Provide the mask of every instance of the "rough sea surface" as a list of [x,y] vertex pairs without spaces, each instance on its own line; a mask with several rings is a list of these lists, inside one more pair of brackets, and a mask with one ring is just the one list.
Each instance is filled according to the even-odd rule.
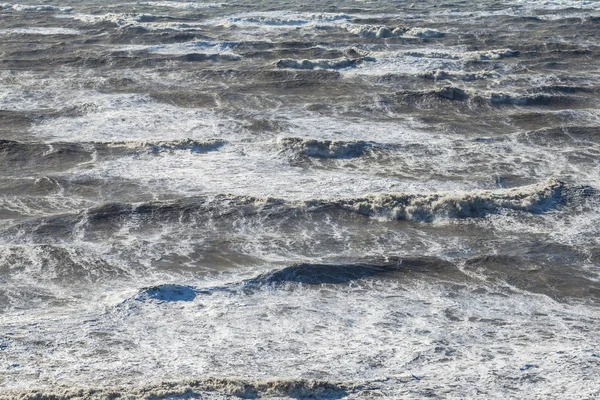
[[244,0],[228,3],[189,1],[29,1],[0,4],[0,399],[393,398],[523,398],[598,399],[600,388],[600,2],[575,0],[339,1]]

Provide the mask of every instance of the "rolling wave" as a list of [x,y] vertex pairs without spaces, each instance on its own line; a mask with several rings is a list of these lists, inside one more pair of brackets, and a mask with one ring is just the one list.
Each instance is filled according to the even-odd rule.
[[248,399],[253,398],[272,397],[340,399],[352,392],[366,389],[368,382],[360,383],[348,383],[312,380],[306,379],[276,379],[265,381],[256,381],[238,378],[206,378],[195,380],[191,379],[177,382],[165,382],[143,386],[99,387],[92,388],[60,386],[50,389],[35,389],[15,390],[0,394],[0,399],[11,399],[28,400],[39,399],[72,400],[85,398],[91,400],[97,400],[116,397],[123,398],[171,399],[176,398],[192,398],[208,396],[222,396]]
[[172,201],[162,201],[133,204],[119,203],[106,204],[76,213],[31,219],[8,228],[2,235],[38,235],[56,237],[63,235],[70,237],[75,226],[88,230],[118,229],[132,219],[144,224],[170,221],[178,224],[200,221],[237,219],[252,216],[261,216],[272,219],[304,213],[315,215],[327,215],[333,213],[349,213],[386,220],[398,220],[418,222],[430,222],[440,219],[452,219],[483,218],[489,215],[507,212],[516,212],[538,214],[549,212],[571,204],[578,204],[584,198],[597,195],[596,188],[571,186],[554,178],[545,182],[508,189],[482,190],[467,192],[423,194],[382,194],[359,198],[332,200],[287,201],[279,199],[229,195],[188,197]]
[[532,131],[524,132],[519,135],[520,139],[544,146],[549,146],[568,143],[572,145],[576,143],[587,144],[600,144],[600,127],[594,126],[564,126],[566,127],[554,128],[548,128]]
[[[232,295],[252,295],[264,290],[292,290],[302,287],[309,287],[327,285],[345,285],[353,283],[353,287],[372,280],[386,280],[406,283],[414,279],[419,281],[432,280],[458,282],[493,282],[510,290],[519,290],[546,295],[558,301],[566,302],[576,299],[600,301],[600,282],[572,265],[556,265],[538,257],[533,259],[525,255],[506,255],[496,254],[449,261],[441,258],[431,257],[392,257],[369,259],[355,262],[339,263],[301,263],[259,274],[253,278],[235,281],[220,286],[200,287],[170,283],[157,285],[140,289],[137,294],[117,305],[117,309],[133,309],[147,303],[193,302],[198,296],[208,296],[220,293]],[[565,246],[559,250],[557,244],[539,244],[543,247],[564,252],[566,257],[572,256],[575,250]]]
[[438,218],[479,218],[504,211],[521,211],[535,213],[542,213],[553,209],[566,202],[572,190],[566,184],[555,179],[551,179],[543,183],[503,190],[423,195],[390,194],[373,196],[361,199],[356,199],[341,201],[337,203],[340,207],[368,216],[413,221],[432,221]]
[[[600,12],[597,1],[561,0],[409,2],[228,2],[173,0],[54,2],[0,3],[0,304],[0,352],[5,360],[0,376],[0,399],[209,398],[296,398],[447,397],[473,392],[488,398],[508,398],[522,392],[536,397],[597,397],[597,308],[600,303],[599,257],[600,77],[598,73]],[[404,369],[416,375],[397,379],[392,374]]]
[[278,139],[277,143],[282,149],[282,153],[292,155],[292,157],[303,157],[327,159],[342,159],[355,158],[363,156],[377,146],[375,143],[360,140],[352,141],[342,141],[298,138],[282,138]]
[[11,140],[0,140],[0,164],[5,163],[12,166],[23,164],[32,164],[39,168],[40,164],[51,162],[58,166],[70,162],[82,162],[89,161],[94,157],[127,156],[139,154],[156,154],[164,152],[181,151],[189,151],[193,153],[203,153],[217,150],[227,143],[223,140],[215,139],[199,141],[187,138],[174,140],[138,141],[83,142],[52,142],[48,143],[32,142],[22,142]]
[[307,60],[285,59],[280,60],[275,64],[279,68],[302,69],[330,69],[335,70],[351,68],[366,62],[372,62],[376,60],[371,57],[352,58],[346,58],[334,60]]
[[[551,109],[558,109],[566,107],[585,107],[588,103],[584,99],[573,94],[551,92],[547,93],[511,93],[479,91],[452,86],[445,86],[437,89],[415,90],[400,90],[391,95],[380,95],[382,104],[402,106],[411,106],[415,107],[449,105],[448,100],[454,102],[454,106],[459,106],[464,102],[468,107],[472,107],[509,106],[544,107]],[[435,80],[442,80],[455,78],[451,75],[447,75],[443,72],[432,72],[430,73],[419,73],[417,76]],[[466,81],[481,79],[474,75],[460,75],[456,77]]]
[[292,290],[300,285],[316,286],[327,285],[342,285],[352,283],[357,284],[361,281],[372,279],[384,279],[399,280],[412,278],[431,279],[451,279],[459,281],[466,278],[453,263],[439,258],[431,257],[397,257],[392,257],[368,259],[356,262],[336,263],[301,263],[259,274],[253,278],[235,281],[220,286],[200,287],[170,283],[151,286],[140,289],[136,295],[123,301],[117,305],[117,309],[134,309],[145,303],[193,302],[198,296],[208,296],[219,293],[251,295],[259,291],[270,290]]

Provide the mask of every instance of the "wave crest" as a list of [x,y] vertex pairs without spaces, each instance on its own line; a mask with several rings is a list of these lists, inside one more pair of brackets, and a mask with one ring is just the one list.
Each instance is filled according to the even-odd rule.
[[185,139],[165,140],[125,141],[95,142],[52,142],[48,143],[36,142],[22,142],[10,140],[0,140],[0,160],[4,159],[13,162],[29,163],[33,160],[37,162],[51,159],[63,161],[81,161],[95,154],[101,156],[123,156],[144,153],[158,153],[185,150],[195,153],[203,153],[217,150],[228,142],[219,139],[197,140],[186,138]]
[[284,153],[290,153],[294,156],[301,156],[313,158],[334,159],[356,158],[365,155],[369,150],[373,148],[373,144],[362,140],[350,141],[340,141],[316,139],[292,138],[282,138],[278,140],[279,147],[280,145]]
[[366,262],[333,264],[315,264],[309,263],[295,264],[288,267],[263,274],[244,282],[244,289],[266,286],[275,286],[288,283],[299,283],[311,285],[330,284],[343,284],[362,279],[389,276],[393,276],[399,273],[408,273],[412,272],[423,273],[449,272],[456,269],[451,263],[437,258],[409,258],[391,257],[384,260],[367,260]]
[[566,201],[568,189],[566,184],[555,179],[550,179],[544,183],[504,190],[493,190],[476,191],[468,193],[456,193],[421,195],[405,194],[389,194],[366,197],[361,199],[338,201],[339,206],[367,216],[382,217],[399,220],[424,221],[431,221],[439,217],[452,218],[478,218],[504,210],[523,211],[535,213],[541,213],[549,210]]
[[300,69],[308,70],[315,69],[330,69],[335,70],[355,67],[365,62],[372,62],[376,60],[371,57],[360,57],[358,58],[345,58],[329,60],[328,59],[318,60],[311,60],[281,59],[276,64],[277,68]]
[[176,382],[165,382],[143,386],[102,387],[88,388],[63,386],[46,389],[30,389],[9,391],[4,394],[0,393],[0,399],[40,400],[44,399],[63,400],[87,399],[96,400],[111,398],[142,398],[163,399],[184,396],[188,398],[195,398],[203,395],[210,396],[211,393],[242,398],[258,398],[264,396],[282,396],[294,398],[319,398],[338,399],[348,395],[348,391],[359,390],[358,384],[302,379],[276,379],[265,381],[256,381],[238,378],[209,378],[196,380],[188,380]]

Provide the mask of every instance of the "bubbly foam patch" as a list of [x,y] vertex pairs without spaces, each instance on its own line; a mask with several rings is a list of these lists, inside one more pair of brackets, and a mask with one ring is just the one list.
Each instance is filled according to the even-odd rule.
[[153,45],[149,46],[145,45],[138,45],[122,47],[115,49],[115,51],[131,52],[136,51],[142,51],[155,54],[171,54],[178,55],[195,53],[210,54],[222,54],[235,55],[234,49],[237,47],[237,43],[233,42],[220,42],[198,41],[193,41],[191,42],[163,45]]
[[[354,73],[365,74],[406,73],[421,75],[429,71],[438,71],[463,72],[467,63],[471,61],[487,61],[518,57],[520,52],[509,49],[498,49],[482,51],[462,51],[461,49],[451,48],[429,49],[431,48],[418,48],[410,50],[377,52],[371,52],[374,63],[365,63],[359,66]],[[481,77],[486,77],[484,72]]]
[[320,24],[327,25],[337,25],[345,22],[350,19],[350,15],[335,13],[310,13],[288,12],[283,11],[279,12],[265,12],[241,14],[227,18],[227,25],[257,26],[278,27],[295,27],[299,26]]
[[594,9],[598,9],[600,5],[599,5],[598,1],[558,0],[554,1],[544,0],[518,0],[524,7],[529,9],[550,10],[558,10],[571,8]]
[[145,5],[155,7],[161,7],[178,9],[185,10],[193,10],[209,8],[219,8],[227,6],[225,3],[209,3],[189,2],[167,1],[153,1],[149,2],[140,2],[135,4]]
[[280,60],[275,64],[279,68],[302,69],[314,70],[315,69],[325,69],[340,70],[352,68],[365,62],[371,62],[376,60],[370,57],[363,57],[361,58],[350,59],[346,58],[333,60],[306,60],[284,59]]
[[179,31],[183,32],[188,31],[198,31],[204,24],[200,22],[187,20],[171,22],[157,22],[158,16],[146,13],[120,13],[112,12],[104,14],[96,14],[74,13],[66,15],[61,15],[61,18],[68,19],[74,19],[87,24],[95,24],[110,23],[116,25],[119,29],[140,28],[149,31]]
[[582,1],[357,2],[330,7],[319,2],[255,4],[145,0],[141,2],[79,2],[33,5],[3,4],[0,85],[0,263],[0,398],[225,398],[492,398],[535,397],[598,398],[598,303],[600,299],[600,158],[597,61],[598,2]]
[[[478,286],[441,287],[422,282],[393,283],[388,281],[373,281],[365,291],[363,285],[342,290],[306,287],[288,291],[261,291],[249,295],[218,293],[182,302],[149,302],[133,309],[118,309],[105,302],[94,308],[39,320],[33,328],[16,323],[11,317],[5,318],[4,345],[10,367],[4,373],[5,389],[47,387],[51,385],[128,385],[130,380],[152,382],[198,376],[225,376],[234,368],[236,375],[251,379],[266,375],[272,377],[296,376],[331,381],[381,380],[374,388],[392,397],[421,391],[423,386],[440,395],[456,393],[457,385],[461,391],[470,392],[479,388],[481,376],[496,371],[501,377],[486,382],[485,392],[509,394],[517,387],[551,395],[555,385],[563,386],[563,391],[583,394],[595,392],[593,361],[597,336],[591,328],[598,322],[595,313],[583,308],[558,304],[542,296],[514,293],[509,296]],[[35,383],[26,376],[36,368]],[[87,368],[83,368],[80,359],[85,354]],[[575,376],[584,377],[583,381],[573,382]],[[178,332],[178,339],[174,342],[172,332]],[[106,342],[121,345],[107,347]],[[458,372],[447,374],[449,368]],[[30,365],[25,358],[36,362]]]
[[[64,99],[63,107],[73,107],[81,112],[81,116],[69,116],[48,120],[34,127],[33,132],[40,137],[55,140],[69,141],[76,136],[79,140],[96,141],[137,140],[163,140],[167,138],[178,139],[190,138],[223,137],[227,136],[232,132],[225,128],[227,121],[219,118],[214,112],[196,109],[189,109],[158,103],[145,95],[106,95],[90,91],[86,93],[77,93],[80,97],[73,97],[69,100]],[[66,97],[73,94],[64,92],[60,97]],[[47,97],[55,97],[49,93]],[[87,101],[83,99],[87,94]]]
[[315,158],[332,159],[353,158],[360,157],[370,150],[373,144],[363,141],[338,141],[294,138],[282,138],[277,141],[282,147],[283,152],[291,152],[293,156],[303,156]]
[[73,9],[70,7],[61,7],[49,5],[30,5],[18,4],[4,3],[0,3],[0,9],[5,9],[23,12],[40,11],[47,11],[68,12]]
[[59,27],[23,27],[25,28],[0,29],[0,35],[77,35],[81,33],[78,30],[74,29]]

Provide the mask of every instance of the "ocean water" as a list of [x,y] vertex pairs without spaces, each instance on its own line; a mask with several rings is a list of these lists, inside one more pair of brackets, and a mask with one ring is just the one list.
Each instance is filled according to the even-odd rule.
[[195,1],[24,1],[0,4],[0,399],[394,398],[529,398],[594,399],[600,395],[600,2],[579,0],[461,1],[241,1],[222,3]]

